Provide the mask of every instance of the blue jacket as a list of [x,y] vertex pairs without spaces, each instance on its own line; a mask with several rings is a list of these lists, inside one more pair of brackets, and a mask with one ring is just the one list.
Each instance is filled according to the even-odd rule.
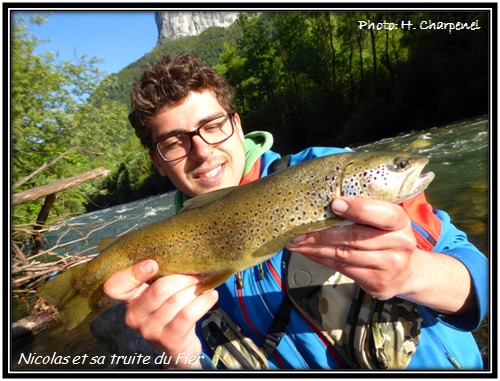
[[[464,263],[471,275],[479,311],[476,316],[465,316],[461,317],[441,315],[421,306],[420,310],[423,318],[420,343],[407,369],[455,369],[459,366],[464,369],[483,369],[483,364],[478,347],[470,331],[478,327],[488,308],[488,262],[484,255],[467,241],[465,234],[452,225],[449,216],[444,212],[437,210],[436,214],[442,222],[442,233],[434,251],[453,256]],[[243,288],[239,287],[235,275],[218,288],[219,294],[219,304],[255,343],[260,347],[284,297],[282,286],[284,282],[284,250],[282,250],[264,264],[264,279],[260,278],[259,266],[245,270],[241,274],[244,284]],[[347,368],[346,364],[331,345],[293,308],[285,334],[278,346],[268,358],[270,369],[330,369]],[[314,147],[290,156],[290,165],[294,165],[303,161],[330,154],[345,152],[345,149]],[[268,175],[270,164],[281,156],[269,150],[261,156],[261,177]],[[211,351],[202,339],[205,354],[210,355]]]

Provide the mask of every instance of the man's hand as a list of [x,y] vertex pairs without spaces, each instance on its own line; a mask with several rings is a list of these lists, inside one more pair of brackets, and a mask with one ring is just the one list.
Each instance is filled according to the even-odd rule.
[[357,198],[340,198],[332,201],[332,209],[335,214],[355,223],[351,225],[334,227],[300,236],[287,245],[288,249],[298,252],[319,263],[338,271],[357,282],[369,294],[380,299],[386,299],[397,296],[425,305],[444,313],[465,312],[474,305],[472,295],[471,280],[467,270],[462,263],[450,256],[421,250],[417,248],[409,217],[399,205],[373,200]]
[[333,212],[356,223],[351,225],[330,228],[298,237],[288,245],[289,249],[300,252],[315,261],[338,271],[354,280],[369,294],[380,299],[388,299],[401,292],[401,286],[405,284],[410,274],[412,255],[416,249],[416,241],[411,228],[411,221],[400,206],[388,203],[370,200],[350,198],[345,200],[337,199],[332,204]]
[[[113,274],[104,284],[104,291],[107,296],[115,300],[122,301],[127,305],[126,324],[133,329],[137,330],[145,339],[149,341],[159,350],[175,359],[180,352],[199,357],[201,352],[201,344],[195,333],[196,322],[217,302],[218,295],[215,290],[207,291],[200,294],[198,290],[203,281],[203,277],[177,274],[162,277],[150,284],[146,283],[155,276],[158,271],[158,264],[153,260],[147,260]],[[187,365],[170,363],[168,367],[184,367]],[[195,367],[201,367],[198,362]]]

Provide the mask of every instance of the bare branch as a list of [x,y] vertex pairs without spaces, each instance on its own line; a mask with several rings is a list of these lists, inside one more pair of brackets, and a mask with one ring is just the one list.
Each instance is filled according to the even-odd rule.
[[[12,281],[13,292],[27,293],[32,291],[47,280],[53,273],[58,273],[64,271],[73,266],[88,262],[100,253],[89,253],[97,250],[96,246],[90,247],[74,255],[62,255],[55,252],[58,249],[78,242],[87,240],[92,234],[104,228],[121,219],[119,217],[110,221],[104,225],[93,229],[80,238],[62,244],[60,236],[55,245],[49,249],[27,258],[13,241],[12,254],[11,274],[16,277]],[[48,262],[42,262],[35,260],[43,255],[53,257],[53,260]],[[67,224],[67,230],[61,235],[65,235],[76,226],[82,225],[80,224]],[[137,225],[134,226],[119,234],[120,236],[136,228]]]
[[103,168],[98,168],[79,175],[64,179],[51,184],[37,187],[21,192],[12,195],[12,205],[16,205],[22,203],[34,200],[44,196],[76,186],[99,177],[108,175],[110,171]]

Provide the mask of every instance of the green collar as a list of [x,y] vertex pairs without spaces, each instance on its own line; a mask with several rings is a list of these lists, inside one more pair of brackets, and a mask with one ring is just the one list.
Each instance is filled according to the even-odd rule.
[[[245,162],[244,175],[248,173],[258,158],[265,152],[272,147],[274,139],[271,133],[263,131],[254,131],[245,135],[244,143],[245,155]],[[186,201],[190,198],[178,190],[177,189],[174,200],[175,210],[177,214],[182,207],[185,201]]]

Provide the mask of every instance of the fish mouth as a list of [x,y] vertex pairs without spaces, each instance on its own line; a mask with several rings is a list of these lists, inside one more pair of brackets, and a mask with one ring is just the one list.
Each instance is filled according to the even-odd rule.
[[408,177],[406,181],[402,185],[399,192],[399,197],[396,203],[402,202],[416,195],[426,189],[436,175],[431,171],[422,174],[423,167],[415,169]]
[[435,176],[435,174],[431,171],[425,173],[421,173],[417,178],[414,185],[414,195],[426,189],[430,183],[431,183]]

